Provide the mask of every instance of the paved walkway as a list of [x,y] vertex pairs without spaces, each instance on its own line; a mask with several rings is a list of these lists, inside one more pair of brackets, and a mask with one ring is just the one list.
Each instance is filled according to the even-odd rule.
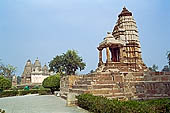
[[63,99],[62,99],[59,97],[48,95],[43,96],[35,95],[28,95],[24,96],[10,97],[4,98],[0,98],[0,108],[6,111],[6,113],[87,113],[87,112],[77,107],[66,107],[66,101]]

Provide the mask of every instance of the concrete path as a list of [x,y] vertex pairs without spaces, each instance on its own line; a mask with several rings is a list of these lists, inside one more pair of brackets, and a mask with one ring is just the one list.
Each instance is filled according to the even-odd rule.
[[43,96],[35,95],[27,95],[25,96],[18,96],[14,97],[0,98],[0,109],[2,109],[6,111],[6,113],[89,113],[77,107],[66,107],[66,101],[63,99],[59,97],[48,95]]

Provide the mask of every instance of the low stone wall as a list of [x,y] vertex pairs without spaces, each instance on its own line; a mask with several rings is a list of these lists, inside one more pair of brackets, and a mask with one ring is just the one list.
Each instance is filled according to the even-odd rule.
[[74,84],[75,84],[75,82],[79,77],[80,76],[72,75],[70,76],[65,76],[61,77],[60,84],[60,89],[61,97],[65,99],[67,98],[67,94],[68,94],[70,89],[72,89]]
[[102,96],[110,98],[126,99],[124,100],[131,99],[150,99],[155,98],[170,97],[170,73],[160,72],[147,72],[143,73],[139,72],[124,72],[120,73],[116,72],[102,72],[100,73],[94,73],[87,75],[77,76],[75,75],[63,77],[61,79],[61,88],[60,88],[62,93],[65,97],[66,98],[68,93],[74,93],[79,94],[86,93],[90,93],[97,96]]

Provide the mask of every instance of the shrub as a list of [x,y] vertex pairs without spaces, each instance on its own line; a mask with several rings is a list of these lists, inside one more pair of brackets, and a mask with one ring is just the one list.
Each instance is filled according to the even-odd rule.
[[18,91],[8,90],[10,91],[4,91],[0,93],[0,98],[5,97],[15,96],[18,95]]
[[12,84],[11,81],[6,78],[2,76],[0,76],[0,89],[1,91],[11,88]]
[[0,109],[0,113],[5,113],[5,110]]
[[24,95],[31,94],[31,90],[20,90],[19,93],[19,95]]
[[50,88],[50,89],[53,95],[54,93],[54,91],[59,90],[60,84],[60,74],[58,73],[59,74],[48,77],[45,79],[44,80],[42,84],[43,87],[46,88]]
[[31,89],[33,90],[10,90],[4,91],[0,93],[0,98],[5,97],[16,96],[20,96],[30,94],[34,94],[47,95],[51,94],[51,91],[49,89],[37,90],[33,89],[35,90]]
[[39,89],[40,86],[37,85],[32,88],[33,89]]
[[39,95],[47,95],[51,94],[51,91],[49,90],[40,90],[38,91]]
[[96,113],[152,113],[169,113],[170,111],[170,99],[159,99],[155,100],[141,101],[125,101],[111,100],[104,97],[100,97],[94,96],[90,94],[84,94],[77,96],[78,102],[78,106],[79,106],[91,112]]
[[17,87],[13,86],[8,90],[12,90],[17,91],[19,89]]
[[19,90],[19,95],[23,95],[32,94],[38,94],[39,90],[35,89],[30,89],[32,90]]

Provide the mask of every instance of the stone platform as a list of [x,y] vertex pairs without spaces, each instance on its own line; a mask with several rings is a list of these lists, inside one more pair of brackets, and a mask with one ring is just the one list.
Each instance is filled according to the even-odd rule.
[[93,73],[88,75],[76,76],[77,75],[68,76],[61,78],[61,92],[62,96],[66,98],[68,93],[76,93],[77,95],[85,93],[90,93],[96,96],[102,96],[110,98],[126,99],[124,100],[131,99],[148,99],[155,98],[170,97],[170,73],[166,72],[148,72],[144,73],[138,72],[134,72],[114,73],[106,72],[104,73]]

